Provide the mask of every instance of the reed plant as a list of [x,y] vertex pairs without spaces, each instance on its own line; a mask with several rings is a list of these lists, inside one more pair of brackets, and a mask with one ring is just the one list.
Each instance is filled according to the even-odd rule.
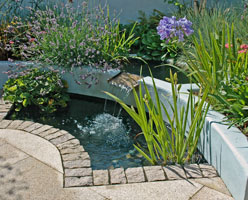
[[[117,97],[107,92],[104,92],[117,101],[137,123],[140,127],[147,143],[147,149],[134,145],[137,150],[152,164],[161,164],[165,165],[168,161],[182,164],[190,160],[196,149],[199,137],[205,121],[205,119],[209,106],[205,101],[207,97],[209,88],[205,89],[201,99],[193,96],[192,90],[191,89],[188,95],[188,100],[185,106],[180,103],[180,85],[177,84],[177,75],[170,72],[170,76],[172,96],[173,102],[167,101],[170,107],[166,107],[164,103],[161,100],[153,77],[152,76],[153,87],[153,91],[150,92],[144,80],[143,82],[144,88],[144,94],[140,83],[139,92],[134,89],[133,90],[137,111],[134,107],[130,107]],[[163,115],[167,117],[171,130],[170,132],[163,119]],[[155,101],[151,94],[153,92],[155,96]],[[172,115],[170,115],[170,110],[172,111]]]

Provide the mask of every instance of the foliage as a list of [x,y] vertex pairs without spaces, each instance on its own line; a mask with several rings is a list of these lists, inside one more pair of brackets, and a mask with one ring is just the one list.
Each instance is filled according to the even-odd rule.
[[[248,85],[247,72],[246,72],[232,78],[230,82],[227,84],[222,81],[221,84],[221,95],[214,95],[217,100],[218,98],[218,103],[215,107],[220,111],[226,114],[226,118],[230,123],[231,121],[230,126],[235,125],[243,129],[243,131],[246,135],[248,132],[247,128],[248,122]],[[247,60],[246,64],[248,64]],[[247,55],[246,58],[247,59]]]
[[29,45],[23,44],[17,41],[12,45],[13,49],[20,51],[24,59],[37,61],[51,65],[57,65],[63,67],[69,68],[77,66],[88,65],[106,70],[112,67],[119,67],[122,61],[125,61],[129,55],[130,46],[137,40],[133,37],[132,30],[127,37],[125,31],[120,31],[120,27],[119,20],[114,19],[110,19],[108,6],[104,7],[99,6],[93,9],[89,9],[87,3],[83,2],[81,6],[75,9],[72,4],[60,5],[56,5],[53,7],[48,7],[44,10],[37,10],[28,24],[28,26],[33,28],[25,34],[29,41]]
[[[137,23],[133,33],[134,33],[135,37],[138,37],[139,39],[135,41],[134,45],[132,47],[132,53],[134,53],[138,56],[145,60],[161,61],[165,61],[168,58],[172,58],[176,57],[179,50],[175,41],[166,44],[162,43],[162,45],[158,34],[157,33],[156,28],[158,25],[160,20],[164,14],[157,10],[154,10],[153,14],[151,16],[147,17],[144,12],[139,12],[140,16],[139,18],[139,22]],[[123,26],[123,29],[125,29],[129,32],[132,28],[135,23],[134,22]]]
[[[202,97],[197,99],[194,98],[191,90],[188,97],[187,105],[185,106],[180,105],[180,85],[177,85],[177,75],[170,72],[170,77],[173,103],[168,102],[170,108],[174,116],[170,116],[168,109],[160,99],[153,77],[153,92],[155,95],[155,102],[153,99],[144,81],[145,94],[143,95],[141,83],[139,89],[139,96],[135,90],[133,90],[137,111],[132,107],[127,106],[123,101],[111,94],[106,92],[110,96],[116,100],[129,114],[141,128],[148,146],[148,151],[146,154],[145,150],[137,146],[134,147],[152,164],[166,164],[167,160],[181,164],[182,164],[191,159],[192,156],[196,148],[199,136],[204,124],[206,115],[209,107],[206,103],[204,103],[208,94],[208,88],[206,88]],[[171,129],[171,134],[168,130],[163,119],[163,115],[167,116]],[[148,111],[149,119],[146,114],[146,107]],[[187,123],[190,122],[187,130]]]
[[33,105],[38,107],[42,112],[49,113],[55,112],[59,107],[66,107],[68,103],[66,103],[69,99],[68,95],[65,93],[66,89],[66,82],[62,81],[58,73],[51,70],[47,71],[37,68],[29,68],[23,71],[22,71],[15,74],[11,72],[7,72],[12,75],[5,84],[3,89],[4,93],[3,98],[9,101],[15,105],[15,111],[20,111],[24,107]]
[[[190,56],[185,50],[184,52],[188,59],[188,66],[189,76],[193,76],[197,83],[201,85],[205,89],[209,84],[211,88],[211,94],[212,94],[220,90],[220,82],[223,81],[228,84],[233,77],[241,72],[245,71],[247,67],[245,64],[244,56],[242,54],[238,54],[237,50],[239,47],[236,43],[234,33],[234,26],[230,29],[228,26],[227,30],[225,24],[217,37],[214,33],[210,33],[210,40],[209,49],[206,48],[203,36],[199,30],[200,44],[195,36],[193,37],[194,47],[194,52],[192,52]],[[233,45],[233,48],[226,49],[226,39],[228,42],[229,46]]]

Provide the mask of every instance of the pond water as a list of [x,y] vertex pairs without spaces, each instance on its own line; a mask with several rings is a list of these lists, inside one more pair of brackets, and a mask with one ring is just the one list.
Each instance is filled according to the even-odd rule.
[[[92,169],[107,169],[121,167],[126,168],[150,165],[133,146],[133,144],[140,145],[145,148],[146,146],[143,135],[139,134],[141,131],[139,127],[129,115],[116,103],[108,100],[108,101],[101,99],[82,96],[74,96],[69,103],[68,107],[63,110],[47,116],[42,116],[32,108],[24,110],[19,113],[13,113],[8,117],[11,119],[29,120],[53,126],[61,129],[66,130],[77,138],[89,154],[91,159]],[[194,162],[202,162],[202,157],[198,152],[194,158]]]

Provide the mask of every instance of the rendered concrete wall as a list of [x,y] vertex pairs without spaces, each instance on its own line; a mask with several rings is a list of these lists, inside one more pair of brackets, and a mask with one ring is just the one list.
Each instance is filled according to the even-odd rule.
[[[139,16],[138,11],[142,11],[149,15],[150,14],[152,13],[153,9],[156,9],[161,11],[166,14],[175,11],[175,7],[170,4],[166,3],[164,3],[164,0],[89,0],[89,4],[98,4],[99,2],[102,4],[108,3],[110,7],[110,13],[113,14],[115,10],[118,13],[120,13],[119,18],[120,16],[121,23],[126,23],[130,21],[131,20],[136,20]],[[209,5],[209,6],[216,7],[216,5],[221,6],[225,6],[223,5],[230,6],[241,6],[242,4],[242,0],[209,0],[207,1]],[[68,2],[68,0],[43,0],[43,2],[50,2],[48,3],[57,2]],[[81,4],[82,0],[73,0],[75,7]],[[29,6],[30,4],[29,5],[30,0],[24,0],[23,3],[24,6]],[[190,3],[188,4],[192,4],[193,0],[184,0],[184,1]]]

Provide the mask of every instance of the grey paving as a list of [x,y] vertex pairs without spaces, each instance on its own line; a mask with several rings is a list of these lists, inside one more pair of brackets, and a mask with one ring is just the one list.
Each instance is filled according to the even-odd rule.
[[[205,178],[197,179],[166,181],[155,182],[137,183],[117,185],[84,187],[77,187],[81,184],[85,186],[85,184],[92,185],[93,183],[92,176],[77,177],[82,169],[78,168],[66,172],[73,177],[66,177],[64,185],[72,188],[63,188],[63,173],[62,173],[38,159],[36,155],[33,157],[21,150],[8,143],[8,141],[5,141],[0,147],[1,154],[0,159],[6,159],[5,162],[0,162],[0,175],[5,174],[4,178],[0,179],[0,184],[4,187],[0,187],[0,198],[5,199],[13,199],[48,200],[52,199],[55,200],[82,200],[80,199],[89,200],[93,199],[96,200],[127,200],[144,200],[149,199],[158,200],[191,199],[232,199],[228,193],[223,182],[218,177],[209,179]],[[114,169],[116,176],[123,176],[124,170],[122,169]],[[105,181],[108,180],[108,175],[105,169]],[[10,194],[7,192],[11,189],[13,192]],[[10,163],[6,164],[6,160]],[[88,173],[91,173],[90,168]],[[6,149],[4,153],[3,149]]]
[[18,130],[13,130],[7,129],[9,130],[0,129],[0,138],[4,139],[9,143],[18,148],[21,149],[28,154],[38,159],[57,170],[63,173],[63,169],[61,161],[60,154],[56,147],[49,142],[43,139],[38,136],[30,134],[26,132]]

